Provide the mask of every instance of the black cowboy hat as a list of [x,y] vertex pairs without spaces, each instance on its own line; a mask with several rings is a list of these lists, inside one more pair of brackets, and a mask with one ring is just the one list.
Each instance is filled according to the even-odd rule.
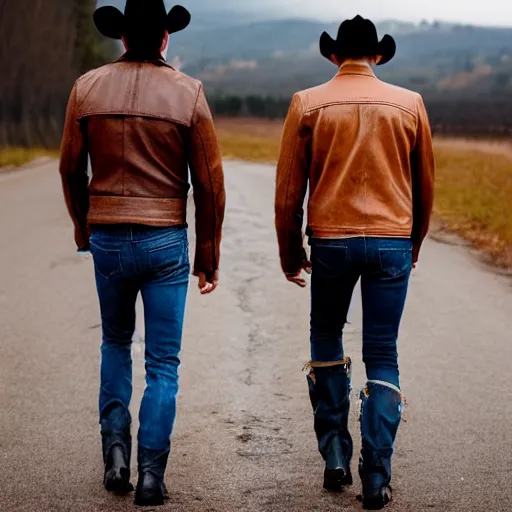
[[[167,12],[167,0],[112,0],[109,5],[105,5],[105,0],[99,0],[98,5],[93,17],[97,28],[102,35],[114,39],[121,39],[126,31],[126,26],[131,22],[137,23],[139,21],[146,23],[148,22],[153,23],[160,28],[167,30],[169,34],[175,33],[185,29],[189,24],[191,20],[191,14],[187,9],[177,4]],[[114,2],[116,6],[112,5]]]
[[379,55],[383,57],[379,63],[381,65],[390,61],[394,56],[396,52],[396,43],[393,37],[389,35],[385,35],[381,41],[378,40],[377,29],[373,22],[358,15],[354,19],[344,21],[340,26],[337,39],[335,40],[325,31],[320,38],[320,50],[322,55],[330,60],[331,55],[334,54],[341,58],[358,58],[375,56]]

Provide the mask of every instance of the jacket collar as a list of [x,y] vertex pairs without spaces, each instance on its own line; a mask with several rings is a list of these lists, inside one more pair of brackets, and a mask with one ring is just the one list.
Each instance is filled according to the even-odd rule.
[[174,70],[174,68],[166,62],[162,56],[158,57],[158,56],[153,59],[144,61],[136,60],[138,59],[133,58],[129,51],[127,51],[113,62],[115,63],[120,62],[140,62],[151,63],[157,66],[162,66],[167,67]]
[[344,64],[340,67],[336,77],[340,76],[349,75],[359,75],[371,77],[376,79],[376,76],[370,66],[365,64],[351,63],[347,63],[349,64]]

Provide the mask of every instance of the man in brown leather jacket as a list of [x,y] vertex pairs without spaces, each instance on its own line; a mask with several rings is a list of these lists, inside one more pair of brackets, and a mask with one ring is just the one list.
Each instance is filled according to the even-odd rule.
[[[361,394],[362,405],[361,414],[362,450],[359,465],[365,507],[372,509],[382,508],[390,499],[391,460],[396,433],[400,422],[402,405],[397,356],[397,338],[411,270],[418,260],[421,246],[428,231],[433,202],[434,166],[431,132],[423,100],[419,94],[384,83],[375,77],[372,66],[390,61],[395,54],[396,44],[390,35],[379,41],[374,23],[359,16],[341,24],[337,40],[324,33],[320,41],[321,53],[340,68],[332,80],[318,87],[295,94],[285,124],[277,173],[276,220],[282,267],[288,280],[304,287],[303,270],[312,271],[311,334],[311,361],[308,379],[319,449],[326,462],[323,486],[334,491],[352,483],[351,469],[352,441],[348,428],[351,360],[343,352],[342,334],[355,285],[361,279],[363,310],[363,354],[368,382]],[[312,248],[310,263],[303,247],[303,203],[309,185],[307,230]]]
[[[212,119],[201,83],[171,68],[162,57],[169,35],[185,28],[190,22],[190,13],[180,5],[167,10],[162,0],[128,0],[124,13],[112,6],[101,6],[94,15],[97,28],[107,37],[122,39],[127,51],[118,61],[88,73],[77,80],[70,96],[62,145],[60,170],[66,202],[75,227],[75,240],[79,251],[91,251],[94,260],[103,331],[100,402],[100,418],[105,468],[105,488],[118,493],[130,492],[131,419],[129,409],[132,389],[131,360],[131,342],[135,327],[135,302],[140,291],[144,303],[147,387],[141,404],[138,443],[139,478],[135,500],[138,505],[161,505],[166,497],[164,478],[175,415],[183,320],[189,277],[188,246],[186,224],[189,171],[194,194],[196,219],[196,251],[193,273],[198,276],[201,294],[213,292],[218,284],[221,232],[224,214],[225,196],[221,157]],[[89,184],[87,172],[88,155],[92,165],[92,178]]]

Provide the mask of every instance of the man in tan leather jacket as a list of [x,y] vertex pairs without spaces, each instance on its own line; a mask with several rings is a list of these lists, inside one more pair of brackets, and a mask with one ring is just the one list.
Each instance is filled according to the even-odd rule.
[[[217,287],[225,196],[221,157],[212,119],[201,83],[171,68],[162,57],[169,35],[185,28],[190,23],[190,13],[178,5],[169,10],[162,0],[128,0],[124,13],[102,1],[94,16],[98,29],[107,37],[122,39],[127,51],[118,61],[86,74],[76,81],[70,97],[62,145],[60,170],[66,202],[75,227],[75,240],[79,251],[91,251],[94,259],[97,286],[101,309],[103,336],[101,369],[100,418],[107,490],[121,493],[130,492],[131,419],[129,409],[132,387],[130,346],[135,327],[135,302],[140,291],[144,303],[147,387],[141,404],[138,443],[139,477],[135,501],[139,505],[162,505],[166,496],[164,479],[176,409],[179,357],[189,273],[186,215],[190,176],[194,195],[196,219],[196,250],[193,273],[198,276],[201,294],[211,293]],[[92,165],[92,179],[89,184],[87,172],[88,154]]]
[[[431,132],[423,100],[419,94],[384,83],[375,76],[372,66],[390,61],[395,54],[396,44],[390,35],[379,41],[374,23],[359,16],[341,24],[337,40],[324,33],[320,41],[321,53],[340,68],[335,77],[323,85],[295,94],[285,124],[277,172],[276,199],[276,225],[283,271],[288,280],[303,287],[307,284],[300,272],[312,272],[311,333],[311,361],[308,380],[320,452],[326,461],[324,486],[334,491],[352,483],[351,469],[352,441],[348,428],[351,360],[343,352],[342,334],[354,287],[361,278],[363,309],[363,356],[369,381],[361,394],[362,449],[359,470],[363,485],[363,502],[368,509],[380,509],[390,500],[391,458],[402,406],[397,357],[397,338],[411,270],[418,260],[421,246],[428,231],[433,202],[434,166]],[[310,263],[303,246],[303,205],[308,186],[307,231],[312,249]]]

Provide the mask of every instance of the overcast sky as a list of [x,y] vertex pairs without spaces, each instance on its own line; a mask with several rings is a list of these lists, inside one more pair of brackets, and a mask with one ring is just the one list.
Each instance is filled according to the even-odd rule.
[[503,25],[512,26],[512,2],[508,0],[255,0],[182,0],[183,4],[193,9],[200,6],[209,10],[225,8],[233,9],[270,12],[287,16],[291,15],[313,17],[332,21],[344,19],[358,14],[378,20],[387,19],[395,19],[407,21],[419,21],[423,19],[431,20],[436,19],[466,23],[492,25]]
[[508,0],[358,0],[279,0],[287,9],[291,9],[304,14],[321,16],[329,18],[336,17],[348,17],[359,13],[368,17],[379,19],[393,18],[409,21],[419,21],[425,18],[430,20],[434,19],[492,25],[512,25],[512,2]]

